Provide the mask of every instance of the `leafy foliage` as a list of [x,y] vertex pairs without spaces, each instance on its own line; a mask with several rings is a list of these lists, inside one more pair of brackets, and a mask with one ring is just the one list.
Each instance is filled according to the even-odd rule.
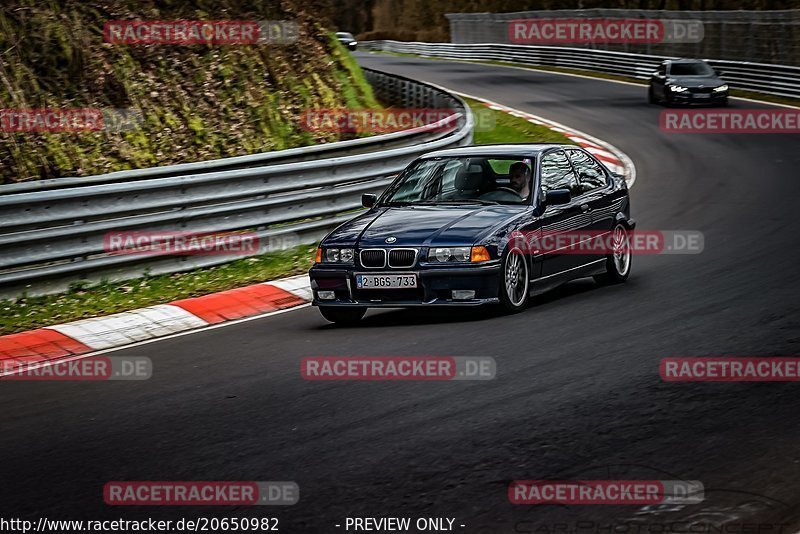
[[[318,0],[285,0],[266,2],[246,2],[239,0],[7,0],[0,9],[0,108],[120,108],[141,110],[144,123],[130,132],[32,133],[0,133],[0,183],[99,173],[262,152],[341,139],[336,133],[310,133],[300,128],[299,117],[308,108],[338,108],[349,104],[372,108],[377,105],[358,68],[318,21]],[[104,23],[121,19],[292,20],[299,24],[299,42],[289,45],[120,45],[103,42]]]

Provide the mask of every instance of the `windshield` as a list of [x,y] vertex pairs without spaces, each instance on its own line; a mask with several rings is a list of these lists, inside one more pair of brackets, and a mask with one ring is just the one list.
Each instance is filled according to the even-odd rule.
[[706,64],[701,62],[695,63],[672,63],[670,70],[670,75],[675,76],[706,76],[713,75],[714,71]]
[[440,204],[526,204],[530,197],[533,163],[532,158],[518,157],[447,157],[420,160],[411,165],[387,191],[382,202],[383,205]]
[[354,39],[353,35],[349,33],[345,32],[339,32],[335,35],[339,38]]

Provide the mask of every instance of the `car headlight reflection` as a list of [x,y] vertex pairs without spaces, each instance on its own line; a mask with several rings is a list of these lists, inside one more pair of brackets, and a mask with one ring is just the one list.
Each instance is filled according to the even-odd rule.
[[714,92],[723,92],[728,91],[729,88],[727,84],[724,84],[713,89]]
[[327,248],[324,252],[324,258],[326,263],[342,263],[349,264],[353,263],[354,253],[353,248]]
[[445,263],[446,262],[466,262],[470,261],[471,247],[433,247],[429,250],[428,257],[428,261]]
[[688,90],[686,87],[681,86],[677,85],[674,85],[669,87],[672,92],[684,92]]

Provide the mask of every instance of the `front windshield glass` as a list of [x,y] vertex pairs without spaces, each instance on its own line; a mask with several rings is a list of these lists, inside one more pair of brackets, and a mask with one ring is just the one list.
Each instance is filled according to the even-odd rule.
[[354,39],[353,35],[349,33],[345,32],[339,32],[336,34],[338,38]]
[[405,171],[400,178],[387,192],[382,203],[386,205],[437,204],[526,204],[530,197],[533,165],[534,161],[530,158],[520,157],[445,157],[419,160]]
[[696,63],[672,63],[670,70],[670,74],[674,76],[706,76],[711,75],[715,72],[705,63],[698,62]]

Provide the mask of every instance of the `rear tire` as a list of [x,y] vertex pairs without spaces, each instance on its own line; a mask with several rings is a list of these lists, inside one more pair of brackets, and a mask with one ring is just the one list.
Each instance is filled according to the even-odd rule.
[[319,310],[323,317],[330,322],[337,324],[348,325],[353,325],[358,323],[363,317],[367,310],[365,307],[341,307],[319,306]]
[[630,273],[632,256],[630,246],[630,241],[627,228],[621,224],[617,224],[612,232],[612,239],[613,253],[606,255],[606,272],[593,277],[598,284],[605,285],[625,283]]
[[514,246],[506,251],[501,262],[501,268],[498,292],[501,304],[504,310],[510,313],[517,313],[523,310],[528,303],[530,284],[530,279],[527,261],[521,250]]

